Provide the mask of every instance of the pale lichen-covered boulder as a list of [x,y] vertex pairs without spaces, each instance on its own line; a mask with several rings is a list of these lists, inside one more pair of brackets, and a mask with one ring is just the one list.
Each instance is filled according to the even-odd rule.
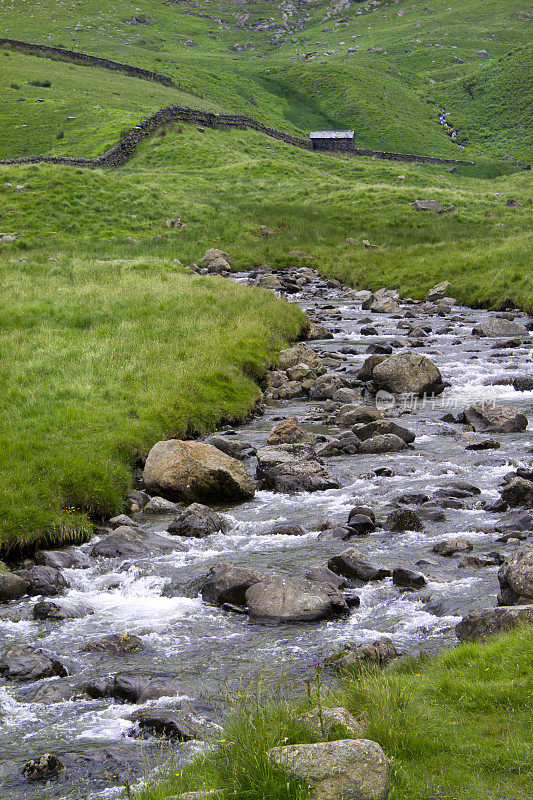
[[360,737],[362,733],[362,726],[354,716],[344,708],[339,707],[337,708],[316,708],[300,715],[295,718],[296,722],[310,733],[321,738],[331,733],[343,731],[356,737]]
[[496,317],[492,317],[488,320],[481,323],[473,329],[473,334],[482,337],[521,337],[529,335],[527,329],[519,323],[505,318]]
[[358,800],[383,800],[387,797],[391,771],[391,763],[379,745],[375,742],[363,739],[347,739],[330,742],[322,742],[315,744],[299,744],[277,747],[268,752],[269,759],[275,764],[286,771],[304,780],[309,785],[312,800],[347,800],[351,798]]
[[444,388],[442,377],[438,368],[430,359],[425,356],[410,352],[402,352],[387,358],[373,368],[372,379],[377,389],[385,390],[394,394],[412,393],[419,396],[426,394],[440,394]]
[[216,501],[239,501],[251,499],[255,493],[255,481],[241,462],[229,456],[211,445],[201,442],[172,439],[156,443],[148,455],[143,472],[144,481],[149,491],[159,493],[171,499],[188,503]]

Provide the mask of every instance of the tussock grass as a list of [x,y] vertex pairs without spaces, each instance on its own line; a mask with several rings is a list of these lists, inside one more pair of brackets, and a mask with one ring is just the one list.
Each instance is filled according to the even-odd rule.
[[[533,689],[531,654],[533,647],[533,628],[529,627],[479,644],[465,644],[432,658],[406,658],[381,673],[362,669],[347,672],[326,692],[322,692],[324,706],[348,708],[363,724],[364,737],[378,742],[394,763],[389,800],[482,800],[529,800],[533,791],[533,738],[532,733]],[[297,725],[294,718],[305,709],[317,705],[316,692],[288,701],[279,688],[268,700],[260,683],[255,691],[236,698],[221,740],[202,757],[174,768],[168,778],[148,786],[137,795],[137,800],[162,800],[185,791],[219,788],[224,799],[249,800],[307,800],[306,788],[272,767],[264,755],[271,747],[288,743],[319,741]],[[349,738],[345,731],[336,731],[330,738]]]
[[189,276],[167,263],[133,260],[64,259],[58,264],[27,259],[24,263],[4,262],[0,265],[3,283],[0,381],[2,388],[1,474],[0,489],[1,548],[5,551],[20,549],[39,542],[60,543],[78,538],[88,531],[88,516],[100,518],[121,510],[124,495],[131,484],[131,467],[158,439],[183,436],[214,427],[219,420],[243,417],[260,391],[254,380],[265,370],[286,339],[297,336],[304,318],[298,308],[282,302],[266,291],[253,291],[219,278]]

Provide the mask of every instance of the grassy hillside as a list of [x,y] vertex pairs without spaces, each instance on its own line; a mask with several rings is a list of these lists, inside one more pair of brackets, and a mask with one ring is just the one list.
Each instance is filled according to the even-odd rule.
[[[392,286],[418,298],[437,280],[451,279],[453,292],[461,301],[496,306],[506,298],[532,309],[528,176],[511,163],[475,155],[476,165],[450,173],[442,167],[390,163],[305,152],[249,131],[225,131],[172,125],[142,143],[135,158],[119,170],[86,170],[41,165],[0,168],[0,232],[16,239],[0,243],[0,272],[9,291],[3,296],[1,332],[4,416],[0,494],[3,545],[9,547],[87,529],[88,517],[119,510],[134,456],[163,435],[213,425],[221,415],[245,412],[257,390],[238,365],[254,373],[267,363],[284,337],[295,335],[303,319],[293,307],[215,279],[196,279],[177,272],[174,260],[199,261],[207,247],[220,246],[231,252],[236,269],[267,262],[275,266],[296,263],[290,250],[310,251],[320,271],[360,287]],[[107,71],[0,50],[1,157],[38,152],[90,156],[117,141],[121,132],[158,108],[173,103],[248,113],[286,130],[304,132],[321,127],[353,127],[362,145],[469,159],[481,140],[487,152],[500,154],[502,136],[513,156],[522,157],[525,132],[524,94],[513,90],[523,78],[525,23],[499,3],[466,1],[453,15],[437,0],[416,4],[386,2],[370,14],[358,4],[332,18],[328,2],[304,6],[285,22],[276,3],[241,4],[208,2],[165,5],[152,2],[14,1],[3,9],[4,35],[77,49],[172,75],[179,90]],[[447,109],[461,107],[472,146],[465,150],[452,143],[436,120],[441,87]],[[410,203],[429,196],[456,210],[439,216],[416,212]],[[269,224],[278,234],[266,240],[254,234],[258,224]],[[461,100],[465,82],[477,80],[468,107]],[[191,409],[186,388],[201,383],[203,387]],[[488,110],[504,127],[483,128]],[[168,228],[167,221],[180,216],[188,228]],[[486,48],[491,58],[481,62],[474,52]],[[3,187],[5,182],[26,187],[21,193]],[[378,251],[363,248],[363,238],[379,245]],[[148,24],[125,22],[145,13]],[[508,198],[517,199],[523,207],[507,208]],[[299,60],[313,50],[317,58]]]
[[[325,692],[323,676],[321,696],[324,706],[348,708],[363,724],[363,737],[378,742],[394,763],[389,800],[428,800],[434,798],[461,800],[529,800],[533,792],[533,741],[531,736],[532,682],[530,655],[533,645],[533,628],[528,628],[479,644],[465,644],[431,659],[406,660],[380,674],[348,672],[332,690]],[[281,697],[269,703],[260,690],[235,699],[233,711],[219,742],[204,756],[172,770],[166,780],[141,790],[137,800],[163,800],[184,791],[221,788],[221,799],[249,800],[309,800],[308,790],[302,783],[273,768],[265,754],[270,748],[284,744],[320,741],[295,722],[296,715],[317,705],[316,685],[299,702]],[[330,739],[351,738],[340,730]]]
[[[30,4],[17,0],[3,10],[4,35],[74,49],[146,67],[172,76],[183,91],[232,111],[248,112],[275,126],[307,133],[311,128],[337,126],[356,129],[358,142],[369,147],[468,158],[468,154],[451,141],[438,121],[437,103],[444,105],[458,125],[464,121],[472,153],[482,148],[485,155],[502,155],[511,139],[518,157],[527,159],[529,150],[523,139],[525,76],[514,70],[506,71],[504,80],[494,81],[491,75],[497,60],[528,45],[528,21],[521,19],[518,0],[503,4],[497,0],[465,0],[455,9],[440,0],[385,1],[373,11],[365,12],[357,2],[332,17],[328,1],[302,7],[285,21],[276,1],[246,4],[200,1],[193,3],[164,5],[151,0],[86,2],[42,0]],[[484,100],[463,113],[463,96],[453,90],[453,82],[474,79],[484,90]],[[480,60],[475,51],[486,48],[490,59]],[[126,24],[135,17],[147,19],[149,24]],[[261,20],[275,26],[273,30],[261,29]],[[236,44],[250,49],[232,50]],[[503,88],[507,102],[500,103]]]

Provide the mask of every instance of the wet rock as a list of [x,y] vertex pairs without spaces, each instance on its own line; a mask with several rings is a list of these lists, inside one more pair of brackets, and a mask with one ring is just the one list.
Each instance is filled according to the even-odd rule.
[[267,623],[296,623],[317,621],[347,615],[349,610],[345,600],[340,592],[331,585],[280,576],[275,576],[254,584],[246,592],[245,599],[250,617],[256,621]]
[[480,451],[492,449],[498,449],[502,446],[500,443],[492,438],[489,438],[466,445],[465,449],[472,451]]
[[211,445],[199,442],[173,439],[159,442],[152,448],[147,458],[143,473],[143,479],[148,489],[182,502],[208,502],[214,500],[238,501],[251,499],[255,493],[255,482],[241,462],[228,456]]
[[461,641],[473,641],[509,631],[525,625],[533,625],[533,605],[521,605],[510,607],[499,607],[471,613],[464,617],[456,626],[455,630],[457,638]]
[[360,737],[362,732],[362,726],[353,715],[343,708],[317,708],[295,717],[294,721],[309,733],[322,739],[327,738],[329,734],[347,733],[355,737]]
[[204,538],[215,533],[226,530],[227,526],[223,519],[217,513],[207,506],[197,503],[193,503],[181,511],[179,515],[175,517],[167,528],[168,533],[181,536],[189,537]]
[[512,379],[512,383],[513,387],[516,391],[533,391],[533,376],[527,376],[517,376]]
[[163,708],[151,708],[149,709],[141,709],[133,713],[129,718],[137,725],[132,734],[143,737],[152,736],[157,738],[174,739],[181,741],[188,741],[194,739],[206,739],[221,731],[220,727],[203,719],[188,711],[180,710],[174,711]]
[[62,703],[70,700],[79,699],[87,700],[88,696],[84,694],[80,687],[78,687],[67,680],[63,680],[59,678],[52,681],[47,681],[29,689],[29,696],[25,695],[24,699],[34,703],[41,703],[47,705],[52,705],[56,703]]
[[430,302],[434,302],[444,298],[450,286],[450,281],[444,281],[437,284],[429,290],[426,296],[426,301]]
[[342,407],[336,419],[339,426],[344,427],[350,427],[358,423],[369,423],[383,418],[383,413],[373,406],[362,404],[349,404]]
[[358,515],[362,515],[371,519],[375,526],[376,520],[375,515],[373,511],[370,507],[366,506],[359,505],[352,508],[349,513],[348,520],[348,525],[351,525],[352,518]]
[[472,568],[477,569],[490,566],[501,565],[503,562],[503,558],[497,553],[493,554],[488,554],[488,556],[479,556],[471,555],[463,557],[458,564],[458,568]]
[[90,565],[90,561],[86,555],[73,549],[66,549],[62,550],[45,551],[41,550],[36,551],[34,558],[35,564],[54,568],[59,570],[67,568],[86,568]]
[[512,507],[517,506],[521,506],[533,508],[533,481],[518,477],[514,477],[500,493],[503,501]]
[[377,743],[363,739],[349,739],[315,744],[298,744],[273,748],[267,754],[269,759],[279,767],[300,778],[310,787],[312,796],[318,800],[337,800],[354,796],[359,800],[385,800],[388,792],[391,770],[391,763]]
[[255,448],[247,442],[241,441],[231,437],[220,435],[214,435],[209,438],[208,443],[225,453],[229,456],[236,459],[241,460],[255,455]]
[[57,777],[63,770],[64,766],[57,756],[46,752],[37,759],[33,759],[27,762],[22,771],[22,775],[28,782],[47,781]]
[[67,582],[59,570],[52,567],[36,566],[20,574],[26,582],[28,595],[33,595],[54,596],[62,593],[67,586]]
[[423,575],[404,568],[395,568],[392,575],[394,585],[402,588],[415,589],[419,589],[425,586],[427,582]]
[[500,317],[493,316],[489,320],[485,321],[474,328],[472,332],[474,335],[482,337],[512,337],[517,336],[524,337],[529,335],[527,330],[521,324],[514,321]]
[[421,519],[435,522],[444,521],[446,517],[445,513],[439,505],[433,502],[427,502],[418,508],[417,512]]
[[169,679],[154,679],[149,681],[138,697],[136,701],[131,701],[142,705],[151,700],[155,700],[164,697],[172,697],[177,695],[186,696],[187,694],[186,690],[176,682]]
[[362,306],[364,310],[369,310],[375,313],[394,314],[400,310],[400,307],[394,298],[388,297],[376,298],[375,296],[369,301],[365,301]]
[[105,535],[93,546],[89,554],[94,557],[123,558],[145,556],[155,552],[170,552],[174,550],[185,550],[184,545],[179,542],[174,542],[157,534],[123,526]]
[[147,514],[169,514],[174,513],[179,510],[179,506],[175,503],[165,498],[157,496],[153,496],[143,508],[143,512]]
[[45,650],[28,645],[13,645],[6,650],[0,659],[0,674],[9,679],[20,681],[33,681],[56,676],[65,676],[69,674],[67,668],[52,654]]
[[354,427],[354,433],[362,440],[366,440],[377,435],[393,434],[402,439],[405,443],[410,444],[414,442],[416,437],[414,433],[406,428],[390,420],[381,419]]
[[440,371],[429,358],[409,352],[402,353],[391,356],[375,366],[372,373],[372,379],[377,389],[385,390],[394,394],[413,393],[419,396],[426,394],[438,394],[443,391],[444,385]]
[[421,531],[424,527],[419,515],[415,511],[408,509],[399,509],[391,512],[388,516],[384,525],[385,529],[393,532],[416,531]]
[[36,604],[33,609],[33,615],[35,619],[45,620],[47,619],[59,621],[81,618],[94,613],[94,610],[87,605],[81,602],[65,601],[59,603],[52,601],[41,601]]
[[265,579],[265,573],[227,563],[220,563],[213,566],[202,580],[199,590],[203,600],[214,605],[220,605],[228,603],[238,606],[245,606],[245,592],[254,584]]
[[360,403],[361,399],[361,392],[359,389],[341,388],[333,395],[332,399],[335,403],[339,403],[344,406],[345,405],[351,405],[355,404]]
[[529,531],[533,530],[533,511],[516,511],[506,514],[496,526],[496,530],[500,532],[513,531]]
[[144,644],[140,638],[134,635],[128,634],[109,634],[90,641],[82,649],[86,652],[96,652],[105,653],[115,656],[124,656],[144,650]]
[[392,573],[387,569],[374,566],[362,560],[358,551],[351,548],[348,549],[333,557],[328,562],[328,568],[334,572],[345,577],[366,582],[377,580],[381,580],[386,577],[390,577]]
[[0,572],[0,602],[5,603],[10,601],[19,599],[27,594],[27,584],[22,578],[15,574]]
[[126,514],[121,514],[111,518],[108,522],[109,526],[114,529],[121,526],[134,526],[135,524],[134,520]]
[[309,396],[311,400],[321,400],[332,399],[336,392],[341,388],[345,388],[347,384],[346,380],[337,374],[330,373],[326,373],[313,382],[309,390]]
[[332,488],[339,488],[338,482],[324,465],[304,451],[294,450],[292,445],[286,445],[275,448],[271,447],[260,448],[257,452],[258,462],[257,477],[263,487],[270,490],[288,493],[304,491],[312,492],[321,491]]
[[489,403],[479,403],[468,407],[463,413],[464,421],[471,425],[475,431],[498,432],[505,433],[522,431],[526,429],[528,424],[527,417],[512,407],[493,405]]
[[391,452],[398,452],[407,448],[406,441],[393,433],[388,433],[381,435],[376,435],[361,442],[359,446],[359,452],[366,454],[379,454]]
[[345,578],[338,575],[331,571],[328,567],[323,566],[310,569],[305,575],[306,580],[330,585],[337,589],[341,590],[348,587],[349,583]]
[[458,537],[443,541],[434,545],[431,551],[443,556],[451,556],[459,552],[470,551],[473,549],[473,545],[470,541],[463,537]]
[[348,523],[349,528],[356,534],[360,536],[363,536],[375,531],[376,527],[375,522],[369,517],[362,514],[355,514],[350,516]]
[[443,207],[437,201],[433,200],[417,200],[411,203],[415,210],[420,211],[430,211],[435,212],[440,214],[444,211]]
[[306,338],[309,340],[328,340],[333,338],[333,334],[327,327],[315,323],[311,323]]
[[292,523],[287,523],[283,524],[278,524],[273,528],[266,532],[266,535],[276,535],[299,536],[305,535],[306,533],[305,529],[300,525]]
[[354,529],[346,525],[347,526],[337,526],[327,529],[320,533],[318,539],[327,541],[336,540],[346,540],[351,538],[357,533]]
[[429,501],[429,497],[425,493],[417,492],[407,492],[399,495],[395,498],[395,502],[399,504],[408,505],[421,505],[426,503]]
[[279,422],[271,429],[267,442],[268,445],[275,446],[281,444],[288,444],[307,443],[314,442],[315,437],[305,431],[299,423],[297,418],[294,416]]
[[533,603],[533,542],[527,542],[518,549],[500,568],[498,575],[500,586],[500,592],[498,599],[498,605],[520,605]]

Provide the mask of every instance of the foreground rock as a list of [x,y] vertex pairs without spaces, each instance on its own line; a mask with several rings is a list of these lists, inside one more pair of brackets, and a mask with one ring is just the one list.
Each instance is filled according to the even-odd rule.
[[409,352],[390,356],[373,368],[372,379],[378,390],[384,390],[394,394],[413,393],[419,396],[426,394],[440,394],[444,389],[444,385],[440,371],[432,361],[425,356]]
[[464,421],[472,426],[475,431],[492,432],[500,432],[504,433],[524,431],[528,425],[527,417],[512,407],[493,405],[489,403],[478,403],[467,408],[463,413]]
[[350,739],[312,744],[297,744],[273,748],[268,753],[268,758],[279,767],[304,780],[310,788],[312,800],[347,800],[352,797],[358,800],[385,800],[388,790],[391,771],[391,763],[377,743],[363,739]]
[[285,445],[278,447],[266,447],[258,449],[257,454],[258,461],[257,476],[263,488],[286,493],[305,491],[309,492],[322,491],[333,488],[339,488],[339,483],[325,466],[308,450],[291,445]]
[[265,623],[298,623],[315,621],[349,615],[349,608],[341,593],[331,585],[299,579],[280,577],[270,577],[253,585],[246,591],[245,600],[250,618]]
[[528,542],[519,548],[500,568],[498,574],[500,589],[498,600],[499,605],[521,605],[533,603],[533,542]]
[[13,645],[0,657],[0,674],[9,679],[21,681],[33,681],[56,676],[65,676],[69,674],[67,668],[53,655],[42,649],[27,645]]
[[472,641],[480,639],[484,639],[488,636],[506,632],[525,625],[533,625],[533,605],[522,605],[510,607],[499,607],[471,613],[464,617],[456,626],[455,630],[457,638],[461,641]]
[[121,526],[105,535],[91,548],[90,555],[96,557],[118,558],[137,557],[145,556],[155,552],[170,552],[174,550],[183,550],[187,549],[179,542],[174,542],[155,533],[145,531],[127,526]]
[[209,444],[193,441],[184,441],[173,439],[156,443],[148,455],[143,473],[143,477],[148,490],[162,495],[174,500],[188,503],[218,501],[239,501],[252,499],[255,493],[255,482],[242,463]]

